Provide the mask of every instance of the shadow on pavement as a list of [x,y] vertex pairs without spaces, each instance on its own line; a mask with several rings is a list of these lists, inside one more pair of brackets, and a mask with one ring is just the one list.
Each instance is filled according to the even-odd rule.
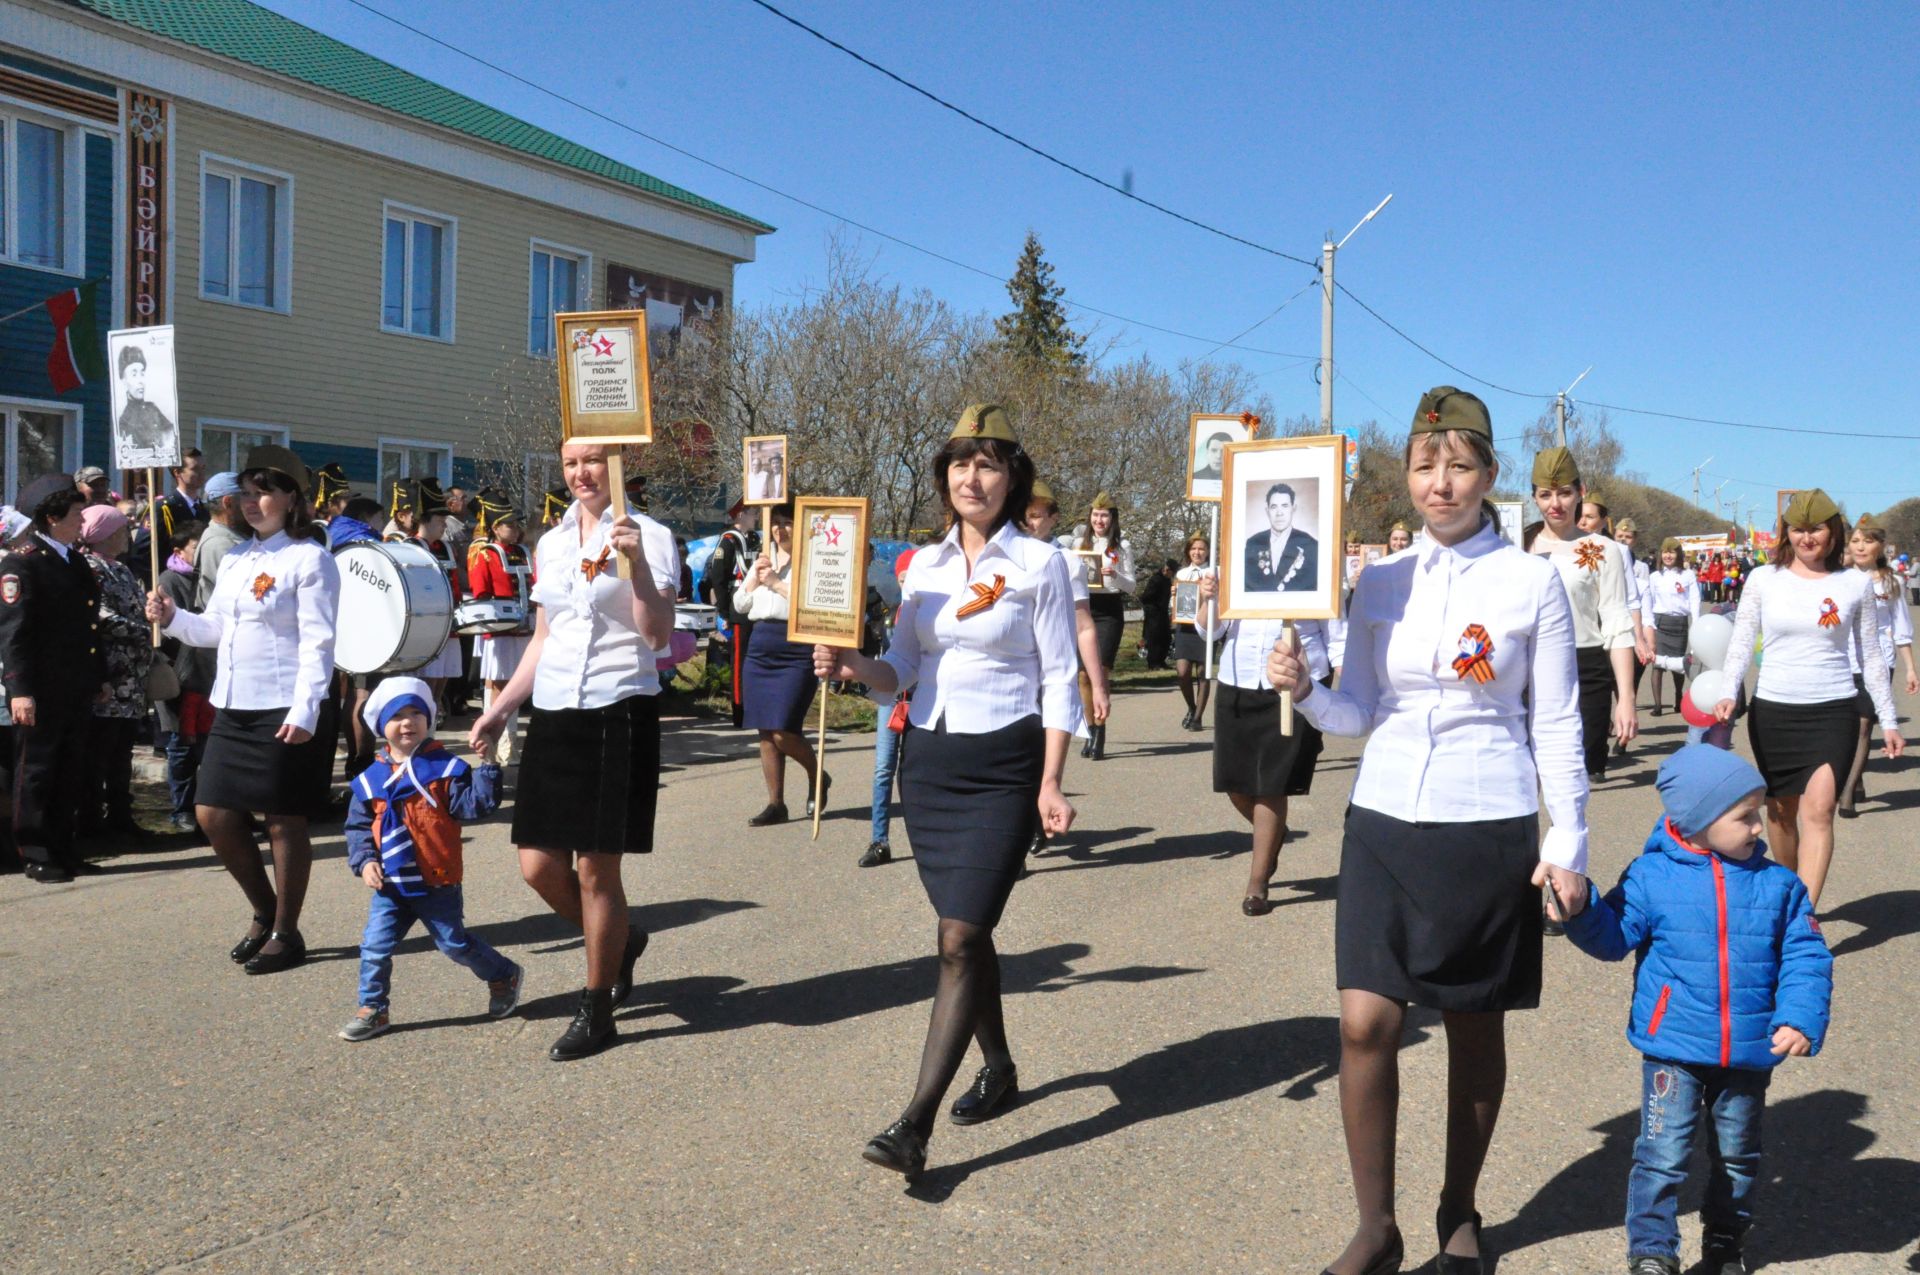
[[[915,1199],[938,1204],[974,1173],[1080,1145],[1147,1121],[1239,1099],[1285,1083],[1280,1096],[1289,1101],[1304,1101],[1337,1076],[1339,1055],[1338,1020],[1332,1016],[1305,1016],[1218,1030],[1144,1054],[1111,1069],[1064,1077],[1023,1092],[1023,1105],[1079,1089],[1108,1089],[1114,1104],[1094,1115],[1044,1132],[973,1159],[933,1168],[916,1178],[905,1193]],[[1410,1025],[1404,1043],[1409,1046],[1426,1038],[1427,1031]]]
[[[1115,829],[1111,833],[1071,834],[1070,844],[1046,854],[1043,864],[1035,864],[1034,873],[1068,871],[1117,866],[1134,866],[1202,857],[1228,859],[1244,852],[1248,845],[1246,834],[1237,829],[1217,832],[1188,834],[1135,841],[1131,840],[1152,829]],[[1116,840],[1130,841],[1114,849],[1096,853],[1099,845]]]
[[[664,1014],[681,1019],[681,1024],[645,1029],[621,1038],[629,1041],[771,1025],[806,1027],[824,1025],[931,1000],[937,979],[938,958],[932,955],[830,973],[767,986],[750,987],[731,976],[704,976],[640,984],[635,992],[637,1008],[618,1016],[628,1028]],[[1083,943],[1065,943],[1025,952],[1000,955],[1004,994],[1059,992],[1083,983],[1106,982],[1138,983],[1200,972],[1186,967],[1133,965],[1078,973],[1071,964],[1092,954]],[[571,995],[550,1011],[571,1012]]]
[[[1749,1254],[1759,1266],[1867,1254],[1897,1254],[1920,1240],[1920,1214],[1912,1203],[1920,1197],[1920,1161],[1864,1155],[1878,1137],[1861,1123],[1869,1105],[1865,1095],[1829,1088],[1769,1105],[1765,1115],[1763,1168],[1766,1180],[1761,1184]],[[1556,1238],[1603,1230],[1619,1231],[1621,1254],[1625,1254],[1624,1214],[1627,1179],[1640,1118],[1636,1109],[1596,1126],[1604,1144],[1551,1178],[1513,1218],[1486,1229],[1487,1250],[1504,1256]],[[1693,1171],[1681,1199],[1683,1243],[1697,1239],[1697,1215],[1704,1179],[1704,1148],[1696,1145]]]
[[1920,890],[1900,890],[1853,900],[1821,916],[1823,926],[1837,921],[1862,926],[1862,931],[1832,945],[1833,957],[1869,950],[1887,942],[1920,932]]
[[[545,943],[551,945],[534,949],[536,955],[581,948],[583,941],[579,929],[551,912],[542,911],[509,921],[470,926],[471,932],[499,950]],[[630,910],[631,924],[653,935],[723,915],[762,906],[752,901],[697,898],[634,906]],[[309,948],[307,963],[359,958],[359,945]],[[395,956],[435,951],[434,944],[426,933],[418,929],[396,947]]]

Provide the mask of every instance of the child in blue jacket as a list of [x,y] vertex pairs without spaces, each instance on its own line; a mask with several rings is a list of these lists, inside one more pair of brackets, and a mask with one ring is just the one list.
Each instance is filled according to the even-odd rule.
[[1589,905],[1566,922],[1566,935],[1584,951],[1602,960],[1636,959],[1635,991],[1626,1032],[1643,1056],[1642,1120],[1628,1185],[1628,1268],[1631,1275],[1678,1275],[1677,1195],[1687,1173],[1695,1128],[1707,1113],[1710,1178],[1703,1206],[1703,1270],[1710,1275],[1745,1275],[1743,1251],[1760,1170],[1762,1111],[1771,1071],[1784,1057],[1816,1054],[1828,1027],[1833,964],[1807,894],[1795,873],[1765,857],[1763,775],[1742,757],[1707,744],[1688,744],[1661,766],[1657,784],[1667,814],[1613,890],[1601,898],[1589,882]]

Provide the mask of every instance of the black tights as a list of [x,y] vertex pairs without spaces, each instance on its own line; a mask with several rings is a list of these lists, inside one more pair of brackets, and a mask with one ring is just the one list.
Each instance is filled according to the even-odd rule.
[[998,1068],[1012,1065],[1002,1012],[1000,967],[990,928],[942,917],[938,927],[939,977],[915,1092],[903,1115],[924,1139],[930,1137],[937,1110],[953,1080],[972,1040],[978,1040],[986,1063]]
[[1204,670],[1197,669],[1193,661],[1179,659],[1176,663],[1179,690],[1190,711],[1204,717],[1212,684],[1203,677],[1196,678],[1195,674]]

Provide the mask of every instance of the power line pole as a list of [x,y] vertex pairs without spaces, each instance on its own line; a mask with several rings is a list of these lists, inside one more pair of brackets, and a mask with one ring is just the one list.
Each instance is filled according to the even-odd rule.
[[1557,394],[1555,407],[1557,434],[1557,445],[1563,448],[1567,446],[1566,410],[1568,397],[1572,391],[1592,370],[1591,365],[1565,389]]
[[1698,509],[1701,505],[1701,492],[1700,475],[1706,464],[1712,463],[1714,457],[1710,457],[1693,468],[1693,505]]
[[1333,385],[1334,377],[1333,344],[1334,263],[1337,252],[1363,226],[1372,220],[1393,198],[1391,192],[1336,244],[1328,230],[1323,243],[1321,268],[1322,296],[1322,350],[1320,362],[1320,425],[1322,434],[1333,434]]

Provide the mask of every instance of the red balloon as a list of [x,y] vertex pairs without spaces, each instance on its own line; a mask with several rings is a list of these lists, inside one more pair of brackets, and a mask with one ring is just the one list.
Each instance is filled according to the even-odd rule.
[[1711,711],[1703,711],[1693,702],[1690,687],[1682,696],[1679,708],[1684,720],[1690,725],[1703,728],[1712,726],[1717,720]]

